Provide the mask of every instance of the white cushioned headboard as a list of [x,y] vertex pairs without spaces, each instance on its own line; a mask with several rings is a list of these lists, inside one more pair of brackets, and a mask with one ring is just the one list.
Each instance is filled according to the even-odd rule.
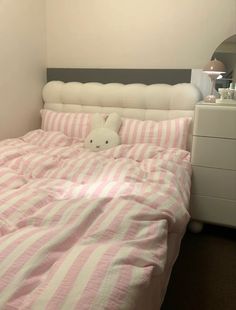
[[44,108],[56,111],[67,112],[101,112],[105,113],[116,112],[125,117],[146,120],[155,120],[157,121],[171,119],[184,116],[193,116],[195,104],[201,99],[201,95],[199,91],[194,85],[186,83],[181,84],[177,84],[173,86],[165,84],[154,84],[150,85],[138,84],[127,84],[127,85],[116,83],[103,84],[99,83],[84,83],[74,82],[64,83],[60,81],[51,81],[44,86],[43,93],[43,98],[45,103]]
[[[114,83],[104,84],[92,82],[88,83],[71,82],[66,83],[59,81],[51,81],[44,86],[43,90],[44,108],[61,112],[87,112],[92,113],[96,112],[105,113],[117,112],[124,117],[145,120],[153,120],[158,121],[188,116],[194,117],[194,112],[195,104],[201,100],[201,92],[193,85],[188,83],[178,84],[173,86],[165,84],[154,84],[150,85],[140,84],[126,84]],[[188,149],[190,149],[192,137],[190,129]]]

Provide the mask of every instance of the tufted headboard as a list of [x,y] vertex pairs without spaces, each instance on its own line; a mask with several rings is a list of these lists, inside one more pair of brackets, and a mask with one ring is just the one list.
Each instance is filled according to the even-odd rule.
[[56,111],[65,112],[96,112],[107,113],[116,112],[125,117],[146,120],[153,120],[158,121],[187,116],[193,116],[195,104],[201,99],[200,91],[193,85],[188,83],[178,84],[173,86],[166,84],[154,84],[150,85],[140,84],[126,84],[114,83],[104,84],[93,82],[88,83],[72,82],[65,83],[60,81],[51,81],[44,86],[43,93],[43,98],[45,103],[44,108]]

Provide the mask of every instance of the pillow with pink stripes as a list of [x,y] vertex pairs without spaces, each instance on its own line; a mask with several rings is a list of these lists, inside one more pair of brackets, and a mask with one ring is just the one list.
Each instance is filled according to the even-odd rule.
[[121,143],[124,144],[149,143],[168,148],[178,148],[186,150],[190,123],[191,125],[192,118],[188,117],[182,117],[184,118],[179,118],[168,120],[158,122],[149,120],[141,121],[143,120],[130,119],[124,118],[122,121],[122,126],[119,133],[121,139]]
[[45,131],[59,131],[70,137],[78,137],[81,142],[85,140],[85,138],[91,130],[91,114],[87,113],[77,113],[57,112],[45,109],[42,109],[41,112],[42,121],[41,128]]
[[[167,120],[158,122],[147,120],[143,121],[134,119],[122,118],[122,125],[119,133],[121,140],[121,144],[149,143],[168,148],[177,148],[186,149],[187,145],[188,131],[192,118],[188,117],[184,117],[171,120]],[[82,142],[83,142],[91,129],[91,118],[92,114],[86,113],[77,113],[57,112],[45,109],[41,109],[42,123],[41,128],[46,131],[59,131],[70,137],[77,137]]]

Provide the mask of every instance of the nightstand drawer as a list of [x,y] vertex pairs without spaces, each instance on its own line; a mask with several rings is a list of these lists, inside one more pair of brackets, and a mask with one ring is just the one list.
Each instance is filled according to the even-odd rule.
[[226,107],[208,106],[210,105],[205,106],[197,105],[196,107],[195,114],[193,134],[199,136],[219,137],[222,138],[231,138],[236,139],[236,107]]
[[236,171],[211,168],[202,167],[198,166],[193,166],[192,187],[191,192],[194,194],[210,196],[228,199],[232,200],[236,200]]
[[230,139],[221,139],[204,137],[200,137],[194,136],[192,146],[192,156],[191,161],[193,165],[208,167],[225,169],[236,170],[236,140]]
[[192,195],[191,198],[191,202],[190,211],[192,219],[206,222],[236,227],[236,201],[216,198],[206,196]]

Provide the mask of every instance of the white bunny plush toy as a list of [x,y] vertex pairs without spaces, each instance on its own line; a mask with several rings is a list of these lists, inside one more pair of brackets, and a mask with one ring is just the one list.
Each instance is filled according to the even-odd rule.
[[99,114],[97,113],[93,115],[92,120],[92,130],[86,138],[85,141],[85,148],[87,148],[91,150],[92,151],[98,151],[105,150],[118,145],[120,144],[120,138],[118,134],[121,124],[121,120],[120,116],[116,113],[111,113],[107,118],[105,122],[105,119]]

